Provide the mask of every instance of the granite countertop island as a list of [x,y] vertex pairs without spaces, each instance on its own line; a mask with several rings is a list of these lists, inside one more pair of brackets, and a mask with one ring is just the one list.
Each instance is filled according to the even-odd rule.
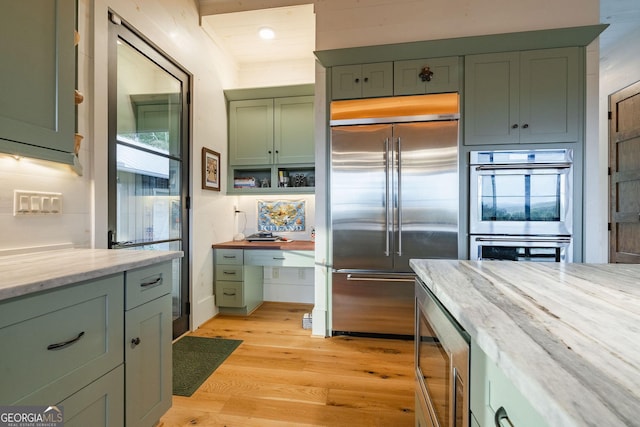
[[640,265],[616,264],[571,264],[490,261],[414,260],[409,263],[418,275],[479,346],[496,364],[551,426],[640,426]]
[[64,249],[16,255],[0,256],[0,301],[7,299],[71,284],[162,262],[182,257],[183,253],[179,251],[151,251],[95,249]]

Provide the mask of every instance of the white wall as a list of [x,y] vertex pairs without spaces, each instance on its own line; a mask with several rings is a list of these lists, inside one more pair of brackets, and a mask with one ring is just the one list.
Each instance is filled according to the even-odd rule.
[[576,26],[595,24],[599,22],[599,0],[491,0],[487,1],[467,0],[315,0],[316,22],[316,49],[320,50],[449,38]]

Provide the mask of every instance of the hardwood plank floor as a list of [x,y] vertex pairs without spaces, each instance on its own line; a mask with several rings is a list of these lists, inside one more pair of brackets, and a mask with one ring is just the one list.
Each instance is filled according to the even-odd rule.
[[205,426],[251,427],[290,426],[384,426],[401,427],[414,425],[414,374],[413,341],[342,337],[311,337],[310,330],[302,329],[302,315],[312,310],[312,305],[266,302],[250,316],[244,317],[219,315],[189,335],[240,339],[244,341],[191,397],[173,396],[173,406],[161,420],[162,427]]

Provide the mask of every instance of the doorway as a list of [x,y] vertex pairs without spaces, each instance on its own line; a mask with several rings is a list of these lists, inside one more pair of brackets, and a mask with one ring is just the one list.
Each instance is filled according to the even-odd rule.
[[173,260],[173,333],[174,339],[188,330],[190,310],[189,297],[189,202],[189,102],[190,75],[140,34],[114,14],[109,13],[109,78],[108,113],[109,117],[108,200],[108,245],[110,249],[125,250],[175,250],[184,252],[184,258]]
[[610,116],[609,149],[610,192],[609,196],[610,212],[610,250],[609,263],[640,263],[640,82],[637,82],[609,96],[609,106]]

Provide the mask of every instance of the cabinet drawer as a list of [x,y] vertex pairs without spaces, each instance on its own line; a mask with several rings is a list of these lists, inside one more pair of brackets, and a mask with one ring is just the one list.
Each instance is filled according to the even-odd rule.
[[215,264],[239,265],[243,264],[243,249],[215,249]]
[[243,282],[234,282],[218,281],[216,284],[216,304],[221,307],[243,307],[246,305],[244,299]]
[[38,404],[58,402],[123,362],[123,273],[105,278],[7,301],[0,305],[0,341],[3,345],[0,373],[2,380],[0,387],[0,402],[7,404]]
[[60,403],[64,410],[64,427],[121,427],[124,416],[124,400],[122,396],[124,385],[124,364],[117,368],[87,386]]
[[173,279],[173,267],[172,261],[167,262],[125,272],[125,305],[127,310],[162,296],[171,292]]
[[246,264],[249,265],[272,266],[281,267],[314,267],[314,251],[297,251],[261,250],[248,250],[246,253]]
[[243,265],[217,265],[215,277],[217,281],[243,281]]

